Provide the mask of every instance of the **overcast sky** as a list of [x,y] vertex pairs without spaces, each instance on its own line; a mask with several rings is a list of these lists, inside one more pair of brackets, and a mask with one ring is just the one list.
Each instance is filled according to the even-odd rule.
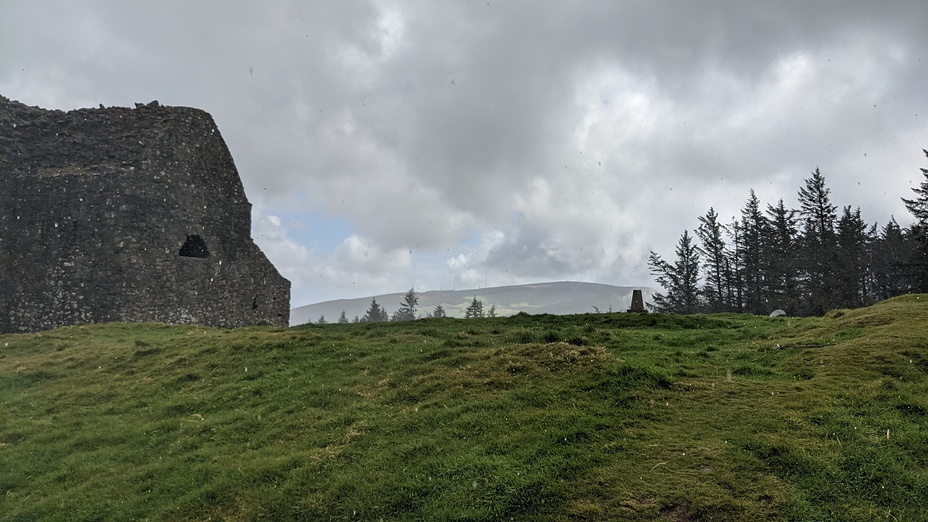
[[927,1],[503,1],[92,1],[0,0],[0,94],[27,104],[63,110],[151,102],[201,108],[212,114],[230,149],[253,207],[253,236],[292,286],[293,305],[407,290],[458,289],[542,281],[576,280],[621,285],[654,285],[645,263],[651,249],[672,260],[674,244],[712,206],[726,222],[739,213],[752,187],[765,205],[781,199],[795,208],[797,190],[817,166],[824,175],[834,204],[860,206],[865,220],[885,224],[893,215],[904,226],[912,220],[899,200],[921,181],[928,139],[928,7]]

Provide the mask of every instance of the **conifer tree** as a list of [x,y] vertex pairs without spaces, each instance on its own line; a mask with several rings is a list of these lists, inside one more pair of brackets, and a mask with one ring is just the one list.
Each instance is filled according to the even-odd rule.
[[340,315],[338,319],[338,323],[342,324],[349,323],[349,321],[347,317],[346,312],[343,310]]
[[434,309],[432,313],[432,317],[439,318],[443,317],[447,317],[446,313],[443,307],[439,304]]
[[406,321],[415,320],[418,301],[418,297],[411,287],[404,297],[404,299],[399,308],[393,317],[393,321]]
[[478,300],[475,294],[472,302],[465,311],[465,319],[478,318],[484,317],[483,305],[482,301]]
[[769,222],[760,210],[760,203],[752,188],[748,199],[741,213],[740,234],[740,241],[737,246],[737,261],[742,276],[744,287],[744,303],[745,311],[755,314],[769,314],[768,291],[765,249],[771,234],[771,228]]
[[[928,292],[928,169],[920,168],[921,172],[925,179],[920,183],[919,187],[911,189],[917,196],[912,199],[901,198],[907,209],[917,220],[907,231],[906,236],[911,243],[910,258],[907,264],[912,290],[918,292]],[[924,154],[928,157],[928,150],[923,149]]]
[[363,319],[364,322],[383,322],[387,320],[386,311],[376,302],[376,298],[372,298],[372,302]]
[[912,242],[907,239],[905,231],[904,232],[893,217],[889,222],[881,229],[872,252],[873,259],[872,264],[876,301],[908,293],[912,288],[908,262],[912,259]]
[[817,167],[810,178],[805,180],[805,186],[799,190],[800,213],[803,223],[801,238],[802,252],[801,256],[803,281],[802,315],[822,315],[829,310],[835,308],[838,303],[832,282],[833,271],[837,260],[837,243],[835,233],[836,208],[830,201],[829,195],[830,191],[825,185],[825,180]]
[[[920,170],[925,179],[920,184],[918,188],[911,188],[916,195],[914,199],[901,198],[908,211],[915,217],[917,224],[923,227],[928,227],[928,169],[920,168]],[[928,150],[923,149],[923,153],[928,157]]]
[[699,291],[699,269],[700,263],[698,251],[687,231],[685,231],[678,242],[675,252],[678,260],[672,265],[662,259],[659,255],[651,251],[649,258],[649,267],[657,282],[666,290],[666,294],[652,293],[653,307],[657,312],[686,314],[698,312],[700,308]]
[[731,268],[731,278],[729,286],[733,311],[740,313],[744,311],[744,306],[745,284],[740,250],[742,239],[742,225],[738,220],[733,218],[732,222],[728,226],[729,237],[733,246],[730,250]]
[[856,308],[872,304],[869,263],[869,256],[873,233],[862,219],[859,206],[854,212],[849,205],[842,208],[842,214],[837,222],[836,235],[838,255],[833,277],[836,297],[840,307]]
[[707,312],[724,312],[733,311],[732,294],[730,286],[733,277],[731,260],[728,248],[723,237],[724,227],[718,220],[718,215],[712,207],[705,215],[698,218],[700,224],[696,232],[701,244],[698,249],[704,260],[705,285],[702,290],[705,301]]
[[799,296],[798,281],[796,273],[797,265],[796,259],[799,253],[798,234],[796,210],[786,208],[781,198],[776,207],[768,205],[767,210],[768,220],[771,227],[770,241],[766,250],[768,260],[767,271],[770,304],[771,308],[777,308],[785,310],[790,316],[797,313]]

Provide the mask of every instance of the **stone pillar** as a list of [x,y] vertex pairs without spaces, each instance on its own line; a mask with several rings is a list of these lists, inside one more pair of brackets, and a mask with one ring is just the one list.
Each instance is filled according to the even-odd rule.
[[633,290],[631,303],[631,307],[626,312],[633,313],[647,313],[647,311],[644,307],[642,294],[642,290]]

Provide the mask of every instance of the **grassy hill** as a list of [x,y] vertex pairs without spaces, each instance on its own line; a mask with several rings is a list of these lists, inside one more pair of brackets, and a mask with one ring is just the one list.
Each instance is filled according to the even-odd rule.
[[[519,285],[462,290],[447,290],[429,291],[418,293],[418,311],[423,315],[434,310],[437,305],[442,305],[448,317],[464,318],[467,308],[475,297],[483,302],[485,313],[493,306],[498,317],[507,316],[522,312],[533,314],[576,314],[593,313],[597,307],[604,312],[611,308],[616,311],[624,311],[630,306],[633,290],[642,290],[645,302],[651,302],[651,289],[646,287],[617,286],[605,284],[567,281],[563,282],[545,282]],[[345,312],[348,319],[364,316],[370,306],[372,297],[391,314],[397,310],[405,297],[405,292],[323,302],[298,307],[291,309],[290,326],[318,322],[320,316],[324,316],[327,322],[336,322],[341,312]]]
[[771,318],[735,315],[689,316],[636,315],[528,316],[479,320],[439,319],[405,323],[308,326],[288,329],[252,328],[230,330],[149,324],[115,324],[65,328],[41,334],[0,336],[0,520],[255,520],[763,520],[927,520],[928,509],[928,296],[905,296],[865,309],[833,312],[824,318]]

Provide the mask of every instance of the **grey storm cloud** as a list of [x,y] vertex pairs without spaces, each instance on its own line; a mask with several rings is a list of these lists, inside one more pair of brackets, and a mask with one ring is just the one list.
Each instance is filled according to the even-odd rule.
[[[899,200],[917,181],[922,147],[927,147],[928,5],[923,1],[829,1],[409,2],[147,2],[38,0],[0,3],[0,93],[26,103],[64,109],[159,99],[163,104],[198,106],[212,113],[232,151],[249,195],[261,215],[313,213],[341,217],[352,229],[336,252],[310,252],[305,239],[287,235],[285,220],[267,223],[266,251],[278,252],[292,279],[347,289],[365,276],[343,256],[365,244],[394,262],[369,280],[400,279],[395,290],[451,278],[456,284],[578,278],[621,284],[649,283],[645,259],[649,250],[670,254],[677,237],[712,205],[725,220],[736,214],[753,188],[764,203],[794,204],[796,190],[815,167],[822,169],[837,205],[860,205],[867,221],[906,220]],[[410,252],[431,252],[425,261]]]

